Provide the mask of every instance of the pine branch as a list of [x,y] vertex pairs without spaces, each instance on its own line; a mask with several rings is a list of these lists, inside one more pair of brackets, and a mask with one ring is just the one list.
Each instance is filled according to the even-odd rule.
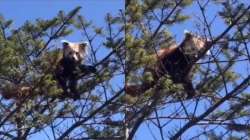
[[244,79],[241,83],[219,101],[209,108],[202,114],[198,117],[197,117],[190,121],[181,128],[175,135],[170,138],[170,140],[176,140],[188,129],[193,126],[198,122],[205,118],[206,117],[212,112],[216,109],[222,104],[226,101],[240,93],[250,85],[250,76],[248,76],[248,77]]
[[62,140],[67,136],[76,128],[80,126],[91,118],[95,116],[95,115],[106,107],[110,104],[121,95],[124,91],[124,89],[122,89],[119,91],[112,97],[98,108],[95,110],[90,114],[85,119],[78,121],[75,123],[63,133],[61,135],[57,140]]

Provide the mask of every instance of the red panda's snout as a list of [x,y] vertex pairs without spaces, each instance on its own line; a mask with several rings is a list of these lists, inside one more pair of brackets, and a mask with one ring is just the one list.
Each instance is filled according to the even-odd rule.
[[69,56],[68,56],[72,61],[77,62],[81,61],[79,54],[80,53],[74,52],[70,52]]

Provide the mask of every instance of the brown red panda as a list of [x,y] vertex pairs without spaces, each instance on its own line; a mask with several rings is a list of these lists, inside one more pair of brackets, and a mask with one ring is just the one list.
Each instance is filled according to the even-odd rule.
[[32,87],[28,86],[20,85],[11,85],[11,87],[5,87],[5,88],[1,93],[2,97],[6,99],[14,99],[18,100],[23,99],[29,97],[33,96],[32,95]]
[[149,83],[144,83],[140,85],[131,85],[127,84],[125,87],[126,91],[126,93],[133,96],[144,92],[152,87],[160,78],[166,74],[170,75],[171,78],[174,83],[181,83],[187,93],[187,98],[192,98],[195,94],[196,92],[193,86],[191,78],[192,78],[190,74],[195,63],[200,59],[201,55],[204,55],[205,53],[209,54],[210,53],[207,47],[211,45],[211,41],[205,38],[198,36],[186,31],[184,40],[178,45],[174,44],[169,47],[160,49],[155,55],[155,56],[157,60],[156,64],[152,67],[148,68],[145,68],[144,73],[150,71],[153,77],[153,81]]
[[[96,71],[95,67],[93,66],[82,64],[82,63],[86,57],[88,44],[87,42],[79,43],[75,43],[63,40],[62,43],[63,48],[62,50],[63,54],[61,58],[60,56],[58,61],[53,59],[51,59],[51,61],[55,61],[56,65],[56,68],[53,74],[54,74],[54,78],[58,81],[58,85],[62,88],[64,92],[62,97],[72,97],[75,99],[79,99],[80,94],[78,93],[77,88],[77,82],[81,75],[92,73],[95,73]],[[22,99],[28,97],[32,97],[39,94],[34,94],[34,92],[32,86],[30,86],[22,84],[18,85],[10,84],[10,86],[9,87],[5,86],[6,87],[0,89],[1,95],[6,99]]]
[[64,94],[69,95],[76,99],[80,96],[78,92],[77,91],[77,82],[79,78],[79,74],[85,73],[86,74],[91,73],[95,73],[96,71],[95,67],[93,66],[82,64],[82,62],[85,58],[86,57],[88,44],[87,42],[79,43],[75,43],[64,40],[62,40],[63,50],[63,56],[60,60],[58,64],[55,72],[55,76],[59,84],[62,88],[64,92]]

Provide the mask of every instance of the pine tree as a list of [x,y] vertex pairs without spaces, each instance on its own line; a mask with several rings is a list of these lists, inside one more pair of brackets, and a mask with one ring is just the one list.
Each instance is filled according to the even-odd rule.
[[[12,20],[8,20],[1,16],[0,21],[0,52],[1,56],[0,65],[0,91],[1,95],[0,106],[0,139],[15,139],[22,140],[31,138],[38,135],[47,136],[48,139],[80,139],[84,138],[95,139],[120,139],[123,135],[122,115],[120,97],[124,92],[123,87],[115,85],[113,81],[118,79],[123,79],[124,73],[125,48],[124,37],[124,19],[121,11],[114,14],[109,14],[105,17],[106,27],[99,27],[79,14],[81,7],[77,7],[68,13],[60,10],[56,17],[48,20],[38,19],[34,22],[28,21],[17,29],[12,26]],[[81,39],[89,42],[90,50],[89,56],[86,62],[95,66],[97,70],[97,74],[82,74],[79,76],[78,87],[81,97],[75,101],[69,97],[65,96],[61,88],[56,81],[54,74],[57,64],[62,55],[62,51],[57,47],[59,40],[77,32],[82,32]],[[102,57],[98,56],[102,52]]]
[[[68,13],[60,10],[56,17],[47,20],[38,19],[34,22],[27,21],[24,25],[14,29],[12,21],[0,16],[0,139],[14,139],[18,140],[31,139],[35,136],[44,136],[48,139],[80,139],[121,140],[126,139],[130,140],[143,137],[138,132],[151,132],[152,139],[249,139],[249,84],[250,80],[249,67],[250,57],[249,48],[250,2],[213,0],[209,1],[175,0],[171,1],[163,0],[127,0],[125,6],[126,10],[117,11],[117,13],[107,13],[105,17],[106,27],[100,27],[80,14],[81,7],[77,7]],[[181,43],[175,39],[176,32],[170,29],[186,26],[187,23],[195,26],[191,32],[212,40],[209,48],[211,52],[211,56],[202,56],[200,60],[195,63],[191,73],[193,86],[197,92],[193,98],[185,99],[187,92],[183,84],[174,82],[172,78],[167,72],[155,82],[153,73],[146,69],[153,68],[158,61],[156,56],[159,49],[167,48],[174,44]],[[75,100],[65,95],[55,79],[54,74],[57,63],[62,56],[62,51],[56,46],[59,40],[80,32],[82,40],[88,40],[90,47],[90,53],[86,63],[91,64],[97,69],[97,73],[87,75],[83,73],[79,75],[78,90],[81,95],[79,99]],[[153,83],[144,90],[135,92],[133,96],[125,94],[128,86],[142,84]],[[194,16],[189,13],[190,9],[195,11]]]
[[[250,4],[237,1],[205,1],[179,0],[169,1],[161,0],[157,1],[149,0],[131,0],[126,3],[126,70],[126,84],[127,90],[130,94],[126,95],[127,107],[126,112],[127,132],[128,130],[127,139],[135,138],[137,130],[143,132],[148,131],[152,133],[152,139],[178,139],[183,137],[183,139],[200,139],[204,138],[219,139],[237,139],[249,137],[248,97],[249,91],[249,72],[244,71],[249,68],[249,24]],[[147,72],[148,67],[152,68],[157,61],[156,54],[157,50],[170,47],[174,43],[179,43],[175,41],[175,34],[169,30],[175,26],[184,26],[191,21],[196,21],[192,23],[198,27],[192,31],[200,35],[213,40],[209,47],[212,53],[210,57],[203,56],[195,65],[192,71],[192,82],[198,94],[194,98],[187,100],[184,98],[188,91],[186,91],[182,84],[176,84],[167,73],[155,82],[151,72]],[[196,18],[192,15],[187,14],[186,9],[198,9],[200,14],[196,13]],[[216,16],[209,13],[210,8],[214,8],[217,7]],[[149,83],[151,88],[137,88]],[[216,28],[221,28],[223,32],[216,33]],[[223,21],[222,27],[217,26]],[[239,72],[240,69],[245,72]],[[141,138],[139,134],[137,138]]]

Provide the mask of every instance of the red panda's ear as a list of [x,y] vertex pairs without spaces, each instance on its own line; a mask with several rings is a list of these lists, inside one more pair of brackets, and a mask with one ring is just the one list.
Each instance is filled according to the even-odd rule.
[[192,36],[192,34],[190,33],[185,33],[185,38],[191,38]]
[[69,42],[66,40],[61,40],[61,42],[63,46],[63,48],[64,48],[69,46]]
[[88,46],[88,42],[82,42],[78,44],[80,45],[79,46],[84,48],[84,47]]
[[61,44],[64,46],[62,47],[68,47],[69,45],[69,43],[65,42]]
[[191,32],[185,29],[184,31],[185,37],[186,38],[188,39],[193,36]]

